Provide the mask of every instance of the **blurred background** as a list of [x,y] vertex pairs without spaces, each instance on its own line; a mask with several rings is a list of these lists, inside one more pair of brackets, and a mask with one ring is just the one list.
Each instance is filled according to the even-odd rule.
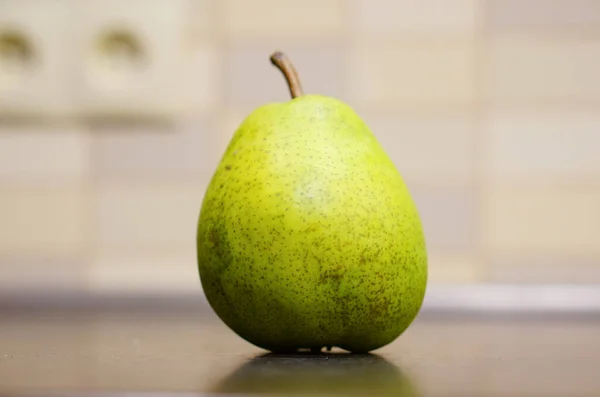
[[264,103],[290,99],[284,80],[267,58],[275,49],[288,53],[300,74],[306,92],[335,96],[349,103],[368,123],[398,167],[413,194],[424,223],[429,252],[430,293],[447,288],[478,288],[482,293],[496,285],[592,287],[600,282],[600,2],[596,0],[151,0],[0,0],[0,289],[5,299],[29,293],[132,294],[201,294],[195,255],[196,224],[205,188],[233,132],[247,114]]

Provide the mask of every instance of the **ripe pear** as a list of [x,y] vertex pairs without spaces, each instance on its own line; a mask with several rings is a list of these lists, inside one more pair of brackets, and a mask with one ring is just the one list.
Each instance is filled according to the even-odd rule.
[[422,225],[416,206],[398,170],[367,125],[348,104],[328,96],[303,93],[297,74],[290,60],[282,52],[275,52],[270,59],[287,80],[292,99],[285,103],[269,103],[257,108],[245,118],[232,137],[209,184],[201,205],[197,231],[197,254],[199,274],[205,296],[218,317],[239,336],[255,346],[277,353],[308,349],[314,352],[334,346],[353,353],[366,353],[391,343],[407,329],[420,311],[427,285],[427,251]]

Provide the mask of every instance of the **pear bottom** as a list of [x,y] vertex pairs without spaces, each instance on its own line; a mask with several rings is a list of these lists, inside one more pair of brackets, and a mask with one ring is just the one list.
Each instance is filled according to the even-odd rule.
[[[255,346],[276,353],[290,353],[305,350],[315,353],[335,347],[354,353],[368,353],[392,342],[404,332],[418,315],[425,294],[426,278],[422,272],[408,272],[402,277],[402,266],[378,269],[371,275],[369,271],[340,273],[335,278],[315,277],[317,281],[313,285],[300,277],[295,278],[293,272],[287,279],[276,282],[277,277],[271,271],[262,276],[260,272],[236,273],[215,273],[206,268],[201,273],[203,288],[209,303],[221,320],[239,336]],[[413,258],[413,265],[419,268],[424,266],[421,258]],[[276,277],[269,285],[261,284],[261,280]]]

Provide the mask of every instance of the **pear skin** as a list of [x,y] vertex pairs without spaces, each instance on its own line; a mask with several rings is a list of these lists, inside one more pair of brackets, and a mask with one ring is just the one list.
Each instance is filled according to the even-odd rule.
[[304,348],[316,351],[333,346],[355,353],[363,353],[378,349],[392,342],[406,330],[416,317],[422,305],[427,285],[427,250],[422,225],[416,206],[400,174],[370,129],[349,105],[335,98],[303,93],[292,65],[282,53],[276,52],[271,59],[288,80],[292,98],[289,102],[264,104],[248,115],[235,132],[209,184],[201,206],[197,232],[197,255],[200,280],[209,304],[222,321],[243,339],[263,349],[275,352],[288,352]]

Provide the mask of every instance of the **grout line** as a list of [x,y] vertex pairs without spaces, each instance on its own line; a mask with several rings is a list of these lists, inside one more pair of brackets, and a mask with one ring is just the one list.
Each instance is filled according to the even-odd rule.
[[[217,116],[222,116],[227,113],[225,106],[225,96],[224,94],[226,86],[225,82],[227,78],[226,70],[227,53],[228,55],[229,47],[227,41],[227,34],[225,25],[226,13],[224,1],[214,1],[212,4],[212,16],[214,20],[211,29],[211,33],[212,43],[218,51],[218,61],[216,62],[219,66],[218,87],[219,96],[214,105],[215,116],[217,120],[221,120]],[[217,128],[216,125],[213,134],[217,133]]]
[[97,189],[96,178],[96,173],[94,169],[94,147],[97,143],[94,137],[95,131],[87,123],[81,124],[82,132],[86,137],[89,151],[87,161],[89,175],[83,182],[81,188],[84,194],[86,207],[85,212],[85,237],[82,249],[83,253],[82,267],[81,271],[83,279],[81,284],[84,290],[91,288],[91,283],[90,274],[95,256],[96,250],[96,240],[95,235],[98,229],[95,223],[96,193]]
[[[225,21],[227,17],[225,1],[213,1],[213,16],[216,22],[213,27],[213,44],[219,48],[219,63],[221,72],[218,81],[219,98],[215,105],[214,123],[212,133],[213,149],[222,152],[217,155],[219,162],[232,136],[227,138],[223,136],[226,132],[221,129],[227,124],[226,118],[235,111],[226,102],[226,94],[228,76],[226,72],[227,68],[227,62],[232,50],[232,42],[228,36]],[[234,135],[232,130],[231,135]]]
[[340,34],[341,36],[340,41],[337,45],[341,47],[343,56],[343,68],[340,72],[343,76],[342,81],[343,83],[341,95],[339,99],[345,101],[348,105],[353,106],[354,104],[351,95],[352,90],[350,87],[352,79],[351,73],[353,69],[351,65],[353,55],[356,49],[355,40],[355,24],[352,23],[355,15],[356,0],[347,1],[340,5],[341,9],[342,26]]
[[475,199],[474,218],[475,252],[476,270],[478,282],[484,282],[488,276],[488,255],[485,245],[484,237],[488,226],[485,221],[485,199],[488,193],[488,185],[483,171],[484,166],[485,150],[488,146],[485,133],[485,116],[487,108],[486,94],[490,94],[486,84],[485,77],[486,61],[485,63],[486,45],[489,43],[485,5],[485,1],[479,0],[475,5],[475,25],[473,41],[473,55],[474,85],[475,97],[472,122],[472,144],[473,178],[476,201]]

